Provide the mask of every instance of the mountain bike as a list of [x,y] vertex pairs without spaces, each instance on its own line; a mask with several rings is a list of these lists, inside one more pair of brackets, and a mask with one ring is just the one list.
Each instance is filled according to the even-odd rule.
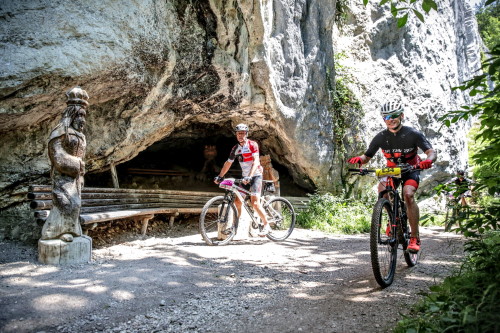
[[[263,226],[262,222],[256,213],[254,214],[253,207],[250,201],[250,192],[241,186],[243,179],[226,178],[218,186],[226,191],[223,196],[217,196],[209,200],[204,206],[201,213],[199,223],[199,230],[205,242],[209,245],[224,245],[229,243],[234,237],[237,231],[239,219],[238,212],[234,201],[238,198],[242,203],[242,208],[246,210],[252,221],[252,228],[262,230]],[[272,181],[263,181],[263,192],[260,198],[261,204],[264,209],[271,231],[265,236],[271,240],[276,241],[282,241],[288,238],[294,229],[296,219],[296,215],[293,206],[287,199],[277,196],[270,195]]]
[[[445,221],[455,220],[455,219],[458,214],[459,209],[460,205],[460,199],[459,197],[455,197],[452,193],[448,193],[446,197],[446,204],[445,209],[446,207],[446,212]],[[449,231],[448,225],[445,229],[445,231]]]
[[469,205],[465,206],[461,204],[462,197],[471,197],[470,192],[465,192],[455,197],[454,193],[447,193],[446,209],[445,222],[445,231],[447,232],[452,231],[453,226],[457,224],[460,228],[463,221],[469,218],[470,213],[470,209]]
[[418,169],[409,165],[400,165],[395,168],[369,169],[349,169],[350,172],[362,176],[374,173],[384,185],[385,189],[379,193],[379,197],[374,207],[372,215],[370,237],[370,248],[372,268],[377,283],[384,288],[392,284],[394,278],[396,267],[397,251],[399,244],[401,244],[406,262],[409,267],[413,267],[417,264],[418,254],[407,251],[410,240],[411,228],[408,221],[404,197],[399,194],[398,187],[402,185],[398,178],[403,174]]

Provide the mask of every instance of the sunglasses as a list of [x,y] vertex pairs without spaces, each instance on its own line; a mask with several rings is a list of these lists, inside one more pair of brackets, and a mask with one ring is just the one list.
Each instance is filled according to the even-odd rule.
[[383,117],[384,120],[396,119],[396,118],[400,117],[401,113],[397,114],[388,115]]

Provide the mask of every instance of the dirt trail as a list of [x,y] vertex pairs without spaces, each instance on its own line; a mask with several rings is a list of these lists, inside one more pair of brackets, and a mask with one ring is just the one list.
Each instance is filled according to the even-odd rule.
[[92,264],[62,267],[37,265],[35,249],[10,242],[0,242],[0,332],[218,332],[222,330],[231,332],[388,332],[399,318],[391,318],[390,313],[406,313],[408,306],[418,301],[421,292],[450,274],[462,257],[463,239],[436,228],[421,228],[423,247],[419,263],[416,267],[408,269],[401,255],[398,260],[398,269],[394,284],[386,289],[380,289],[372,277],[368,247],[368,235],[340,236],[296,228],[288,241],[278,244],[262,238],[235,242],[223,247],[207,247],[195,231],[174,237],[152,237],[94,249]]

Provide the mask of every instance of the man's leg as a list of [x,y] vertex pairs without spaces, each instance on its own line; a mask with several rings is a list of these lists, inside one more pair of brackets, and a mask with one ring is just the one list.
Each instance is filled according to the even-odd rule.
[[264,226],[268,224],[267,218],[263,208],[260,202],[260,195],[252,195],[251,198],[251,202],[254,208],[254,209],[258,214],[262,221],[264,225]]
[[263,223],[264,227],[263,231],[267,230],[268,226],[268,222],[267,217],[263,208],[260,201],[260,195],[262,188],[262,176],[260,175],[254,177],[250,188],[251,196],[251,203],[254,208],[255,211],[257,212]]
[[234,201],[234,203],[237,209],[238,213],[238,219],[239,219],[241,215],[242,203],[237,196]]
[[465,194],[461,194],[461,204],[462,206],[466,206],[467,205],[466,198],[465,200],[466,196]]
[[415,200],[415,192],[418,189],[411,185],[405,185],[403,188],[403,193],[407,209],[407,213],[409,222],[411,229],[411,237],[419,237],[419,208]]

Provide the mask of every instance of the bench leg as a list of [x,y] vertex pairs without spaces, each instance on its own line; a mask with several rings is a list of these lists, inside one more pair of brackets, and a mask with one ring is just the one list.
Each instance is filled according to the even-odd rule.
[[146,216],[142,217],[142,225],[141,232],[142,236],[145,236],[146,234],[149,220],[155,216],[153,215],[148,215],[150,216]]
[[173,227],[175,218],[176,217],[180,214],[178,213],[174,213],[176,214],[171,215],[169,221],[169,227]]

